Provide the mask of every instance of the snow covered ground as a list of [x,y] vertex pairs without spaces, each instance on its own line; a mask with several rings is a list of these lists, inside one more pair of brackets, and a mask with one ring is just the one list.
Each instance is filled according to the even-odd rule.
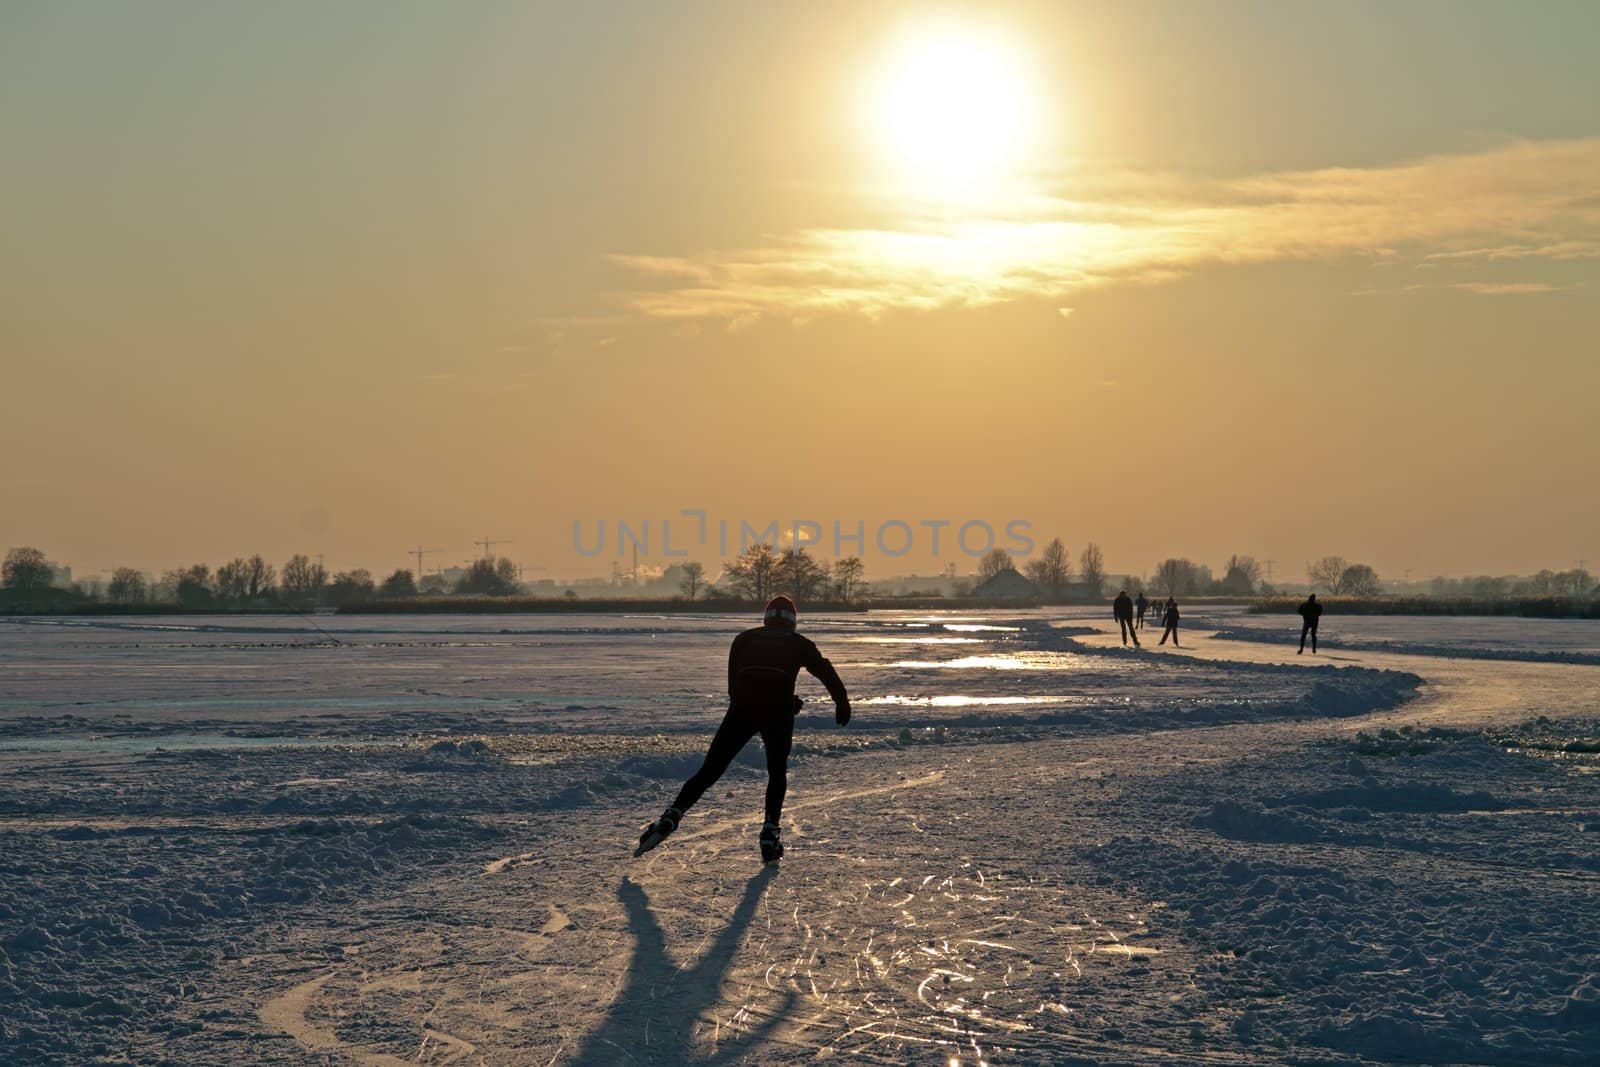
[[0,621],[0,1061],[7,1063],[790,1063],[835,1056],[880,1063],[1594,1063],[1600,1042],[1600,717],[1600,623],[1459,619],[1326,619],[1317,663],[1281,642],[1299,620],[1223,613],[1185,617],[1184,649],[1123,650],[1098,613],[991,612],[961,617],[880,613],[806,621],[856,695],[857,721],[839,730],[819,686],[805,683],[780,870],[761,869],[755,847],[763,772],[757,744],[659,851],[633,860],[630,845],[696,764],[721,711],[727,642],[745,618],[516,617]]

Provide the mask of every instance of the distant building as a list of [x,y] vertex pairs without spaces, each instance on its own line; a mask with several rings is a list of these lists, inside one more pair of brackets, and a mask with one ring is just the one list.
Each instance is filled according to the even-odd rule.
[[883,596],[946,596],[955,595],[957,591],[957,580],[950,572],[933,575],[912,574],[874,579],[871,584],[873,594]]
[[971,596],[979,598],[998,599],[1031,600],[1037,599],[1042,595],[1039,586],[1012,568],[1001,571],[972,590]]

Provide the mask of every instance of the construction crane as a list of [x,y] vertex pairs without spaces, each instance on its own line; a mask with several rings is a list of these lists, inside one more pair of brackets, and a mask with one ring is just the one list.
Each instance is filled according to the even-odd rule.
[[441,553],[444,549],[425,549],[420,546],[407,552],[408,555],[416,556],[417,561],[416,576],[419,581],[423,574],[423,557],[428,554],[434,554]]
[[484,559],[491,559],[491,549],[493,545],[513,543],[511,540],[492,540],[487,537],[474,541],[474,545],[482,545],[484,550]]

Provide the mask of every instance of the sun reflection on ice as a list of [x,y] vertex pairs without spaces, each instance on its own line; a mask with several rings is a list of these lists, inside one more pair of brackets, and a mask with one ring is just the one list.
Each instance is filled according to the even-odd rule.
[[903,660],[890,663],[885,666],[913,669],[976,669],[999,670],[1055,670],[1068,669],[1082,665],[1076,656],[1064,653],[1040,652],[964,656],[945,660]]
[[871,705],[910,706],[927,707],[959,707],[1005,705],[1020,705],[1059,702],[1059,698],[1040,696],[994,696],[942,695],[921,697],[890,694],[866,699],[860,703]]

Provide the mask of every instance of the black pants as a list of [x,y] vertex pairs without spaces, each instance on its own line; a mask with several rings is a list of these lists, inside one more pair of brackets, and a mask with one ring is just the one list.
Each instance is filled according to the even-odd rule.
[[766,822],[779,823],[787,786],[787,761],[792,745],[794,714],[787,710],[758,711],[753,712],[734,707],[729,710],[713,738],[701,767],[683,786],[672,806],[686,812],[725,772],[733,760],[750,740],[759,732],[765,749],[769,778],[766,793]]
[[1128,618],[1118,617],[1123,646],[1127,646],[1130,636],[1134,645],[1138,647],[1139,643],[1133,620]]
[[1175,619],[1167,622],[1166,626],[1159,644],[1164,645],[1170,635],[1175,646],[1180,647],[1178,639],[1178,623]]
[[1304,651],[1308,634],[1309,634],[1313,653],[1317,653],[1317,624],[1308,621],[1303,623],[1299,647],[1301,652]]

